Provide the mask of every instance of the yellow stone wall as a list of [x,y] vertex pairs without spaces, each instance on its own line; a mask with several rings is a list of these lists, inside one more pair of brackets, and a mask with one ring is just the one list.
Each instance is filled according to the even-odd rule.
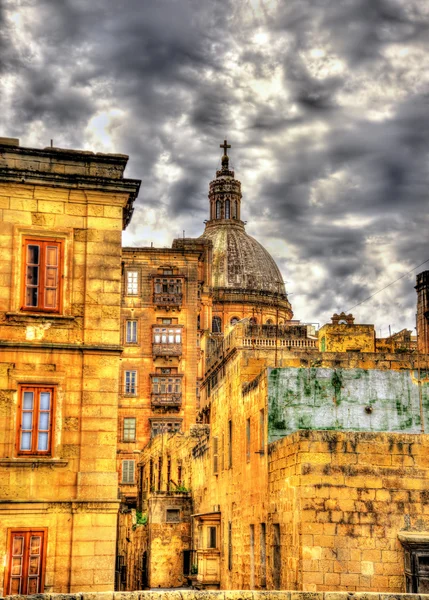
[[[429,529],[428,488],[429,466],[427,456],[428,436],[411,434],[302,431],[290,435],[267,447],[265,430],[265,453],[261,454],[260,411],[264,410],[266,424],[268,403],[267,374],[261,369],[273,362],[273,350],[261,349],[251,350],[228,348],[212,369],[218,369],[217,382],[208,394],[206,385],[203,391],[203,406],[209,409],[210,437],[207,441],[208,450],[192,463],[192,489],[195,513],[211,512],[218,505],[221,513],[221,589],[262,588],[264,584],[261,557],[261,523],[266,527],[266,587],[271,590],[277,586],[273,573],[274,547],[274,526],[279,525],[281,552],[280,588],[313,591],[367,591],[396,593],[405,590],[403,551],[397,536],[402,529]],[[395,370],[409,369],[416,365],[411,356],[350,353],[321,353],[315,352],[278,353],[278,366],[308,367],[317,366]],[[232,525],[233,550],[232,569],[228,568],[228,523]],[[213,474],[213,450],[215,436],[218,440],[218,474]],[[232,468],[229,467],[229,421],[232,421]],[[250,525],[254,525],[255,543],[251,561]],[[250,450],[248,454],[247,423],[250,418]]]
[[429,499],[427,490],[429,482],[429,436],[413,434],[299,431],[273,444],[269,461],[269,491],[271,500],[272,522],[280,524],[282,540],[282,559],[289,568],[283,570],[281,588],[295,588],[310,591],[366,591],[396,593],[405,591],[404,552],[398,537],[399,531],[429,530]]
[[318,333],[319,338],[319,351],[324,352],[348,352],[353,351],[366,352],[375,353],[375,330],[374,325],[354,324],[347,324],[343,323],[335,324],[331,323],[321,327]]
[[[162,419],[167,424],[170,419],[181,421],[181,431],[186,432],[195,421],[197,405],[197,385],[201,377],[201,362],[203,358],[202,331],[207,328],[211,315],[211,306],[205,294],[209,272],[207,268],[207,250],[211,243],[188,243],[183,249],[123,248],[123,271],[121,329],[121,338],[124,348],[121,363],[121,382],[118,429],[118,470],[120,474],[122,460],[138,460],[138,454],[150,440],[151,432],[150,418]],[[177,376],[181,376],[181,405],[177,407],[152,407],[152,378],[160,368],[177,368]],[[182,303],[160,308],[154,301],[154,278],[161,277],[163,268],[174,270],[173,278],[182,278]],[[153,326],[180,328],[182,333],[181,356],[156,357],[153,352]],[[124,393],[123,383],[125,370],[137,370],[137,394],[133,396]],[[123,421],[125,417],[136,417],[136,437],[134,442],[123,442]],[[127,270],[138,271],[138,295],[127,295],[125,282]],[[136,320],[138,324],[137,343],[126,343],[126,324],[128,320]],[[120,479],[121,493],[128,497],[136,496],[136,485],[123,484]],[[163,324],[164,319],[170,319],[174,322],[170,325]]]
[[[8,528],[47,527],[47,544],[45,590],[51,592],[75,592],[83,589],[100,591],[113,589],[117,506],[116,451],[120,347],[121,232],[127,207],[138,190],[138,182],[121,179],[127,157],[98,155],[53,149],[44,151],[10,147],[0,162],[1,249],[0,280],[0,497],[0,554],[5,557]],[[63,301],[58,314],[22,311],[20,298],[22,246],[23,235],[62,239],[64,246],[63,277],[61,281]],[[20,425],[17,412],[20,385],[54,386],[56,398],[54,414],[52,450],[49,456],[18,456],[16,442]],[[1,560],[0,586],[3,585],[6,560]],[[27,167],[24,177],[20,170]]]

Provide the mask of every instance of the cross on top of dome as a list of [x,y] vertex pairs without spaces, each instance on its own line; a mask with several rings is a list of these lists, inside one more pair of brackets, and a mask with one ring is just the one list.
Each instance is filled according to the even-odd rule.
[[229,157],[227,152],[228,148],[231,148],[231,144],[228,144],[226,139],[225,139],[223,144],[220,145],[220,148],[223,148],[224,152],[223,156],[222,157],[222,170],[228,170],[229,168]]
[[227,143],[227,140],[225,139],[223,144],[219,145],[221,146],[219,147],[224,149],[224,155],[228,156],[227,149],[232,147],[231,146],[231,145]]

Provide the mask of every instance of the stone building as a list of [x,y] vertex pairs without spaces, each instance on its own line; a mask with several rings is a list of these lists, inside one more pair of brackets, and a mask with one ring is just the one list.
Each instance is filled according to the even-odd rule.
[[211,243],[206,240],[180,240],[175,241],[172,249],[140,248],[124,248],[122,256],[122,284],[121,335],[124,349],[121,362],[119,401],[118,444],[118,463],[119,481],[122,498],[132,503],[136,501],[136,466],[139,453],[156,434],[177,431],[188,431],[196,418],[198,387],[203,375],[202,363],[204,348],[203,332],[208,330],[211,324]]
[[127,156],[47,148],[40,150],[20,147],[18,140],[0,139],[0,205],[1,209],[0,320],[0,552],[3,557],[0,567],[0,581],[4,595],[113,589],[116,532],[119,503],[117,491],[116,448],[121,342],[120,314],[121,306],[121,232],[128,224],[141,182],[123,178]]
[[230,147],[226,142],[220,147],[224,149],[221,169],[216,172],[216,177],[209,185],[209,199],[210,217],[207,223],[202,237],[213,242],[213,308],[212,333],[227,333],[236,322],[246,317],[252,324],[284,324],[291,320],[293,315],[281,274],[274,260],[261,244],[245,232],[245,224],[241,219],[241,183],[235,177],[234,171],[229,168],[229,157],[226,150]]
[[[209,366],[201,390],[201,411],[208,424],[200,427],[199,436],[165,436],[152,442],[141,455],[139,511],[148,516],[148,523],[134,531],[145,553],[150,585],[163,584],[174,571],[177,586],[186,580],[196,587],[212,589],[294,589],[310,591],[367,591],[396,593],[406,590],[404,557],[417,538],[422,564],[429,558],[428,437],[424,434],[429,425],[429,379],[414,355],[343,352],[320,353],[315,349],[280,350],[277,368],[272,368],[274,349],[263,346],[249,347],[244,344],[245,324],[236,325],[227,350],[221,347]],[[165,542],[153,547],[150,516],[152,503],[163,506],[163,520],[167,523],[169,506],[177,502],[175,490],[168,489],[166,463],[173,474],[178,464],[192,498],[191,541],[187,537],[171,554]],[[417,590],[417,562],[407,584],[407,591],[427,591],[424,583]]]
[[3,593],[68,592],[191,585],[204,589],[289,589],[309,591],[426,591],[429,535],[428,458],[429,394],[425,274],[418,275],[418,341],[406,330],[377,341],[374,326],[355,323],[352,315],[338,314],[316,334],[313,327],[295,320],[276,262],[258,242],[246,234],[241,215],[241,185],[230,168],[225,140],[221,168],[209,186],[210,218],[200,239],[177,239],[169,249],[121,247],[121,231],[128,224],[140,182],[122,178],[128,157],[55,149],[36,150],[20,147],[15,139],[0,143],[0,191],[2,264],[0,268],[1,319],[0,402],[0,544],[6,560],[0,570]]

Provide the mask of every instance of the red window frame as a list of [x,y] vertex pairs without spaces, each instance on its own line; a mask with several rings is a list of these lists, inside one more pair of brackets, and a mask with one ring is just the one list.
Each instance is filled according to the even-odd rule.
[[23,241],[22,268],[22,287],[21,294],[22,300],[21,309],[27,311],[56,313],[60,312],[62,297],[62,286],[63,244],[62,240],[54,239],[44,239],[26,237]]
[[20,529],[8,529],[7,554],[7,559],[3,595],[14,595],[18,594],[23,595],[41,593],[44,589],[45,565],[47,533],[47,528],[38,528],[36,529],[26,528]]
[[[18,421],[16,447],[18,455],[23,456],[30,455],[51,456],[52,450],[52,436],[54,419],[55,397],[55,388],[51,386],[26,386],[24,385],[19,387],[19,398]],[[46,402],[48,392],[49,394],[49,403]],[[45,397],[41,396],[45,393]]]

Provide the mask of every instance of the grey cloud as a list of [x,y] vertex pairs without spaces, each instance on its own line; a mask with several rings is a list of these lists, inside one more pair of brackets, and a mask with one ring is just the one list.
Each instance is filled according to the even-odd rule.
[[[233,144],[231,154],[237,177],[243,180],[243,215],[250,221],[264,215],[264,225],[251,231],[263,244],[273,238],[286,241],[290,255],[278,259],[290,289],[296,316],[314,320],[356,303],[375,291],[389,264],[378,264],[378,247],[387,247],[390,263],[402,264],[405,270],[426,259],[428,220],[426,216],[429,154],[429,112],[424,80],[429,61],[416,66],[413,51],[428,45],[428,15],[424,13],[424,1],[374,0],[294,0],[278,3],[278,13],[251,11],[247,1],[153,0],[29,0],[20,3],[24,24],[24,45],[5,18],[17,9],[14,0],[6,0],[0,8],[3,36],[0,40],[0,69],[12,79],[13,97],[0,116],[0,124],[5,133],[20,134],[26,144],[28,132],[40,127],[39,138],[57,137],[65,146],[81,147],[89,121],[102,110],[120,109],[112,150],[131,154],[127,175],[144,180],[131,231],[137,240],[145,220],[144,207],[158,210],[157,227],[167,227],[173,235],[185,228],[187,236],[202,234],[202,220],[208,216],[207,185],[214,176],[220,155],[219,144],[226,135]],[[359,307],[359,315],[383,319],[389,310],[399,323],[411,320],[415,299],[412,281],[399,281],[394,293],[376,296],[380,309]],[[311,68],[307,55],[313,47],[322,47],[339,58],[347,68],[335,74],[324,74]],[[410,66],[397,63],[387,51],[401,46],[410,52]],[[267,34],[265,46],[255,46],[251,41],[257,27]],[[377,119],[368,113],[365,104],[372,95]],[[316,281],[304,280],[313,267],[318,267]],[[284,77],[271,85],[279,69]]]

